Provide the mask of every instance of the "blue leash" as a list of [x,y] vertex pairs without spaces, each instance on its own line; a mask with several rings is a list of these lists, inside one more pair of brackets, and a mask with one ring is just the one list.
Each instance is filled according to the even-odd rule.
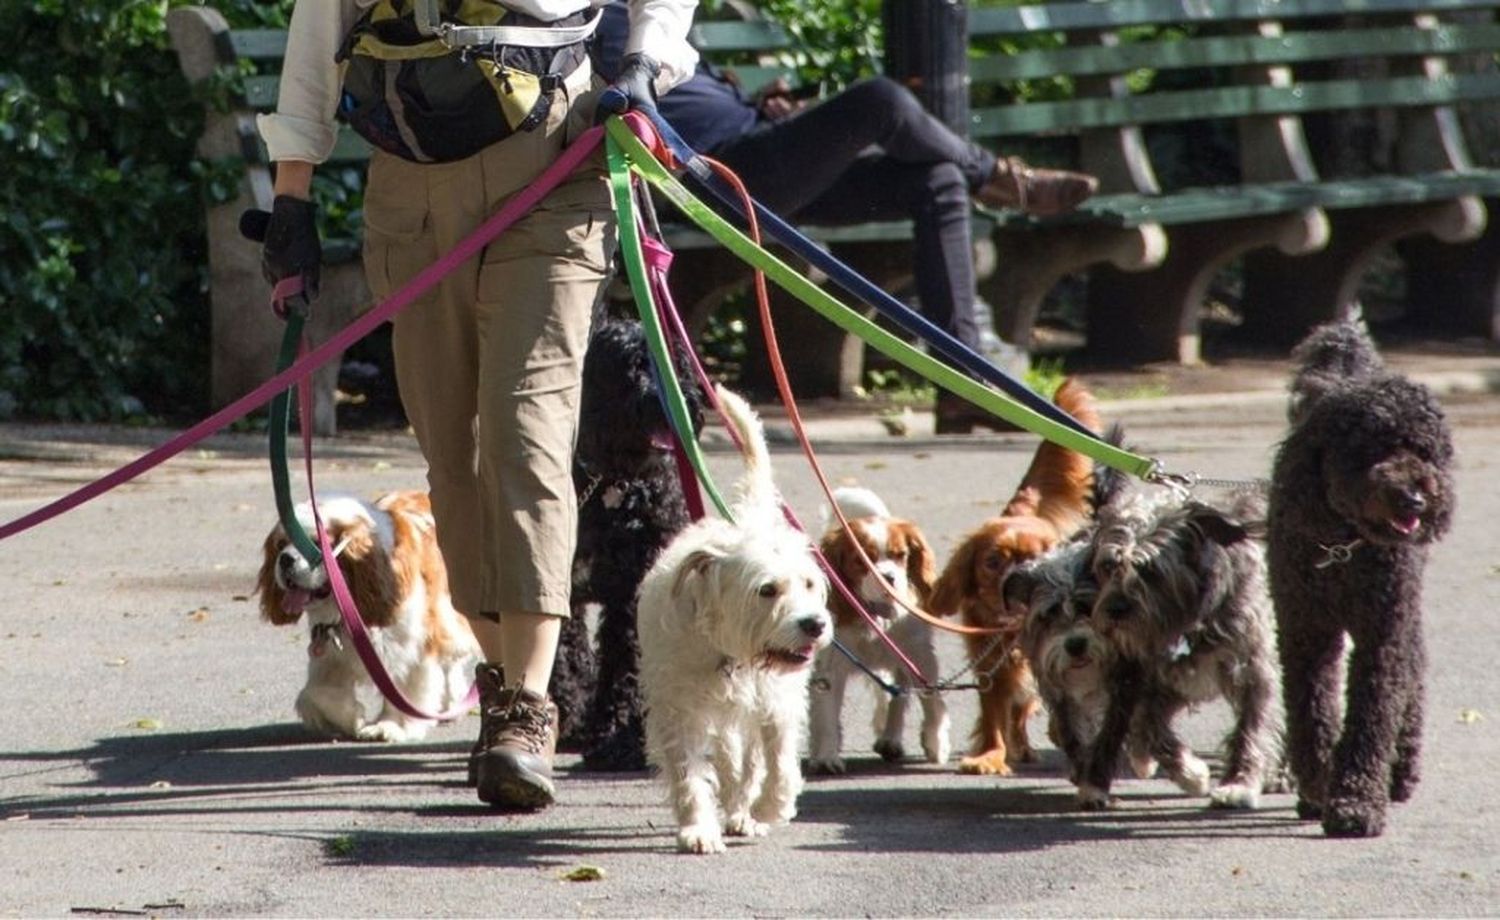
[[[936,325],[877,286],[756,201],[754,206],[757,219],[769,236],[823,272],[841,288],[935,349],[952,364],[977,379],[993,386],[1014,400],[1035,412],[1091,438],[1098,436],[1070,415]],[[639,112],[648,117],[674,156],[685,165],[695,179],[744,221],[746,216],[739,198],[683,140],[654,108],[639,108]]]

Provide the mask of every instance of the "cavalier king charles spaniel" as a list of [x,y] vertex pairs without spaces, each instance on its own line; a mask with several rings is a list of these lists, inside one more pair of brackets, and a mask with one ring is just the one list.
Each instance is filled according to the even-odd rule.
[[[452,605],[428,495],[422,491],[399,491],[386,494],[373,503],[345,496],[324,498],[318,508],[341,571],[372,642],[393,681],[413,707],[428,713],[441,713],[463,698],[480,651],[467,621]],[[305,725],[316,733],[374,742],[399,742],[422,738],[433,722],[408,716],[383,698],[348,637],[322,562],[312,564],[292,545],[280,523],[267,536],[258,581],[262,616],[273,625],[291,625],[306,613],[309,629],[307,681],[296,699],[295,709]],[[306,501],[295,509],[298,521],[310,534],[314,532],[311,507]]]
[[[928,678],[936,681],[939,666],[930,627],[908,611],[908,607],[925,607],[931,596],[937,571],[933,551],[916,523],[893,516],[878,495],[864,488],[840,488],[832,496],[850,529],[835,524],[822,539],[821,549],[831,568],[879,625],[878,629]],[[877,693],[875,752],[888,762],[899,762],[905,755],[902,739],[907,708],[918,678],[865,617],[838,591],[829,598],[836,639],[849,653],[904,691],[887,700],[884,691]],[[841,649],[829,648],[820,653],[815,669],[811,701],[809,771],[819,773],[843,773],[841,710],[848,681],[858,668]],[[923,712],[921,743],[927,762],[944,763],[950,755],[950,722],[945,703],[938,692],[919,694]],[[855,541],[873,567],[861,557]]]
[[[980,712],[973,734],[972,755],[960,759],[960,772],[987,775],[1010,775],[1012,763],[1035,760],[1026,725],[1039,706],[1036,686],[1026,658],[1017,644],[1023,617],[1007,606],[1002,592],[1006,576],[1022,562],[1040,557],[1083,526],[1090,517],[1094,466],[1086,456],[1044,440],[1015,492],[999,516],[985,522],[959,545],[937,580],[930,608],[940,615],[960,614],[965,626],[998,629],[996,635],[970,634],[963,637],[979,689]],[[1078,381],[1069,377],[1055,393],[1054,402],[1093,432],[1101,427],[1093,395]]]

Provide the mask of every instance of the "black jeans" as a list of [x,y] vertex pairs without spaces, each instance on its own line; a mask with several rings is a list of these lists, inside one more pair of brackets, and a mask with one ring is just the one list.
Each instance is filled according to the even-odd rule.
[[978,331],[974,316],[975,280],[971,246],[970,193],[994,172],[995,156],[960,137],[926,111],[908,90],[887,78],[877,77],[857,84],[822,103],[780,120],[760,123],[754,130],[714,151],[714,156],[733,167],[759,202],[789,220],[828,225],[908,218],[914,221],[915,279],[924,316],[971,348],[978,348]]

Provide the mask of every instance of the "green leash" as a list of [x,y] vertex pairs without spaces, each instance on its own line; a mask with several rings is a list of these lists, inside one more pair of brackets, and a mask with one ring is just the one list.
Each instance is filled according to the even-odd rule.
[[[692,425],[685,397],[661,326],[642,251],[630,181],[630,167],[623,152],[612,136],[606,133],[606,151],[610,183],[615,205],[622,256],[647,343],[654,359],[665,394],[666,407],[679,441],[686,450],[689,460],[716,509],[725,519],[732,519],[727,505],[709,473]],[[624,125],[617,117],[610,117],[609,122]],[[634,138],[626,127],[625,134]]]
[[[993,414],[1042,437],[1123,472],[1152,481],[1160,480],[1160,463],[1086,435],[1048,419],[911,346],[842,303],[750,239],[699,200],[661,165],[621,119],[614,117],[605,122],[610,157],[622,157],[630,167],[673,202],[691,220],[745,262],[762,271],[772,281],[842,329],[854,335],[912,371]],[[632,209],[631,228],[626,228],[626,211],[620,211],[622,250],[639,304],[643,287],[636,286],[636,274],[644,280],[644,264],[631,265],[632,258],[641,259],[637,241],[633,258],[626,243],[634,233]]]
[[[273,398],[269,406],[269,456],[275,502],[279,519],[290,541],[309,565],[317,565],[322,555],[318,545],[305,530],[295,515],[290,486],[287,443],[290,424],[290,410],[292,393],[309,384],[304,382],[282,391]],[[277,373],[291,366],[299,355],[306,315],[302,311],[290,310],[285,320],[286,326],[277,360]],[[306,426],[312,424],[311,418],[301,418],[301,425]]]

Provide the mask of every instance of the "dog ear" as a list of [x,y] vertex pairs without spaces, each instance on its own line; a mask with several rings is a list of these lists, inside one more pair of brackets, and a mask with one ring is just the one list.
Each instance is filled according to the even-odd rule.
[[260,609],[262,618],[273,625],[281,626],[293,624],[300,618],[301,612],[289,614],[284,610],[285,593],[275,576],[281,550],[287,543],[279,524],[268,535],[263,546],[263,562],[257,576],[256,590],[260,595]]
[[949,559],[943,571],[936,581],[928,605],[931,611],[940,616],[949,616],[957,613],[961,604],[965,598],[974,596],[977,592],[974,570],[976,555],[988,541],[983,532],[972,535],[963,542]]
[[362,521],[353,525],[338,537],[339,542],[347,541],[344,551],[337,560],[325,560],[325,565],[340,565],[356,608],[369,626],[386,626],[391,624],[401,599],[401,593],[395,562],[370,527]]
[[1265,537],[1266,529],[1263,521],[1242,521],[1230,516],[1219,510],[1205,505],[1200,505],[1195,507],[1189,517],[1189,522],[1204,538],[1223,547],[1228,547],[1243,541]]
[[922,603],[926,604],[933,594],[937,577],[935,555],[919,528],[909,523],[903,522],[899,525],[904,528],[908,539],[907,573],[909,581]]
[[720,558],[717,554],[707,549],[699,549],[689,554],[683,561],[673,582],[671,594],[674,598],[680,597],[682,593],[686,590],[689,579],[696,578],[705,578],[713,566]]

